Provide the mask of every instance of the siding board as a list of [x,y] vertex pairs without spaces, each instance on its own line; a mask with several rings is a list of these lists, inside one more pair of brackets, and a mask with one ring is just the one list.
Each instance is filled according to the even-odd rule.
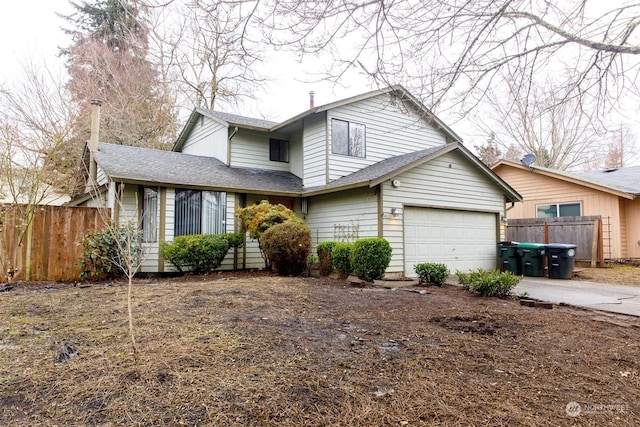
[[204,156],[216,158],[227,164],[228,150],[228,145],[227,141],[228,131],[228,127],[208,117],[204,117],[201,125],[200,119],[196,124],[185,142],[181,152],[187,154]]

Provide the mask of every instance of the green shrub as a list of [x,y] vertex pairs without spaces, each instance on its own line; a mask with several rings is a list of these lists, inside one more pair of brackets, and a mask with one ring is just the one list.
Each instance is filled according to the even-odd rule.
[[459,283],[466,289],[472,292],[478,293],[484,296],[490,296],[501,297],[510,295],[512,290],[521,280],[521,276],[516,276],[510,271],[501,272],[497,270],[489,271],[478,269],[467,273],[456,271]]
[[442,286],[446,280],[449,274],[449,271],[446,265],[441,263],[422,263],[414,266],[414,269],[420,280],[420,283],[432,283],[438,286]]
[[261,235],[262,249],[265,255],[271,264],[277,271],[279,275],[286,275],[301,276],[307,269],[307,262],[311,247],[311,231],[305,224],[289,221],[278,224],[272,226]]
[[82,251],[78,263],[81,268],[81,280],[92,278],[100,279],[120,277],[124,275],[122,267],[126,265],[125,261],[126,257],[135,257],[137,263],[143,254],[143,248],[141,242],[141,232],[135,224],[121,225],[110,225],[107,230],[96,232],[90,232],[79,242],[82,247]]
[[356,275],[361,279],[367,282],[382,279],[391,259],[392,249],[388,241],[382,238],[364,238],[358,240],[354,243],[351,251],[350,262],[352,273]]
[[229,241],[225,235],[184,235],[175,237],[172,243],[162,242],[160,246],[160,252],[163,257],[170,262],[181,272],[190,268],[193,273],[199,274],[208,272],[217,269],[228,252],[230,246]]
[[333,270],[333,266],[331,257],[331,253],[333,249],[337,242],[333,241],[326,241],[320,242],[317,246],[317,250],[319,266],[319,274],[322,276],[326,276],[330,275]]
[[345,242],[339,242],[334,245],[331,254],[332,266],[338,271],[340,278],[346,278],[351,272],[351,266],[350,261],[351,251],[353,244]]
[[238,247],[242,245],[243,243],[243,237],[241,234],[237,233],[228,233],[224,234],[221,234],[220,237],[224,238],[228,243],[229,247]]

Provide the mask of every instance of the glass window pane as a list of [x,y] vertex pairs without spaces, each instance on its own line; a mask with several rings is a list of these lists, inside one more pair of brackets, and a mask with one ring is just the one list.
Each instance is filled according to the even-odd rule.
[[158,192],[157,188],[145,187],[143,191],[142,218],[142,222],[143,242],[157,242],[158,218]]
[[553,204],[554,205],[538,205],[537,208],[537,217],[540,218],[557,217],[557,205]]
[[365,157],[365,126],[361,124],[349,123],[349,154],[356,157]]
[[202,194],[202,234],[221,234],[225,232],[226,208],[226,193],[209,191],[204,191]]
[[342,120],[332,119],[331,137],[332,139],[332,153],[336,154],[349,155],[349,123]]
[[570,204],[561,204],[559,207],[559,216],[563,217],[570,216],[581,216],[581,207],[580,203],[572,203]]
[[269,145],[270,155],[270,161],[289,162],[288,154],[288,150],[289,142],[285,140],[274,139],[269,140],[270,147]]
[[175,219],[174,232],[175,236],[194,234],[200,234],[201,218],[201,192],[196,190],[192,190],[176,189],[175,202]]

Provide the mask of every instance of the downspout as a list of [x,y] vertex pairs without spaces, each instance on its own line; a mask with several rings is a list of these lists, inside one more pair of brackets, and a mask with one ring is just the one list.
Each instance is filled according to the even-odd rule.
[[227,165],[231,167],[231,143],[232,139],[237,133],[239,129],[237,125],[228,137],[227,154]]

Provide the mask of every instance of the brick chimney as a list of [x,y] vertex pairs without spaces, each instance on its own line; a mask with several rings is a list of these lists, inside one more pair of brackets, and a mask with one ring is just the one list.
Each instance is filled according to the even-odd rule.
[[314,91],[310,91],[309,94],[309,108],[312,109],[313,109],[315,105],[314,104]]
[[97,165],[95,160],[94,153],[98,149],[99,137],[100,120],[101,100],[91,100],[91,121],[90,138],[88,146],[89,148],[89,177],[88,186],[97,186]]

